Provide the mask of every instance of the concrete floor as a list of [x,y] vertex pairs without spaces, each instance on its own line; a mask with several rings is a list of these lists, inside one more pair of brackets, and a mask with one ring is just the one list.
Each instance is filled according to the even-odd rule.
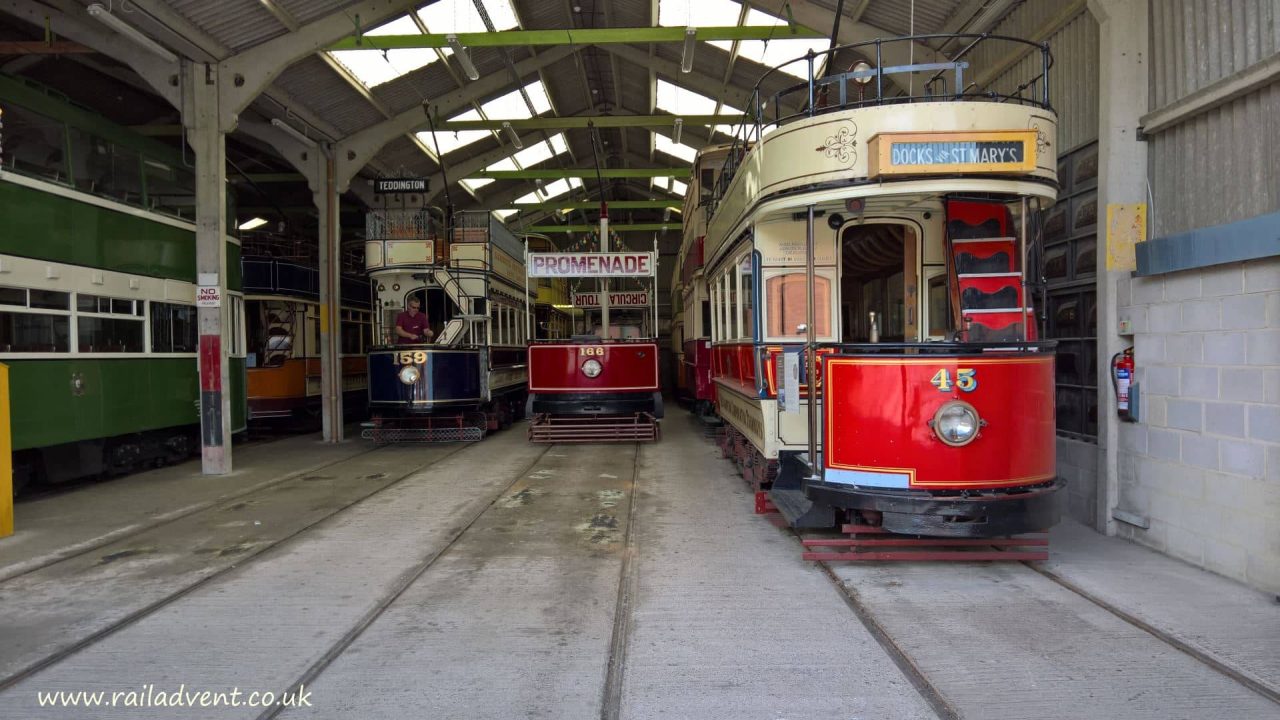
[[220,482],[198,476],[198,465],[156,471],[18,505],[18,534],[0,545],[0,718],[271,718],[262,707],[132,708],[121,694],[115,708],[41,708],[38,692],[63,691],[160,692],[274,692],[305,686],[309,707],[283,709],[283,716],[333,718],[1101,718],[1280,718],[1280,604],[1234,583],[1073,524],[1054,529],[1051,560],[1035,569],[1019,564],[833,564],[830,570],[801,560],[796,536],[751,513],[754,499],[690,417],[674,410],[657,445],[532,446],[519,426],[474,445],[373,448],[355,441],[337,448],[294,437],[238,453],[238,474]]

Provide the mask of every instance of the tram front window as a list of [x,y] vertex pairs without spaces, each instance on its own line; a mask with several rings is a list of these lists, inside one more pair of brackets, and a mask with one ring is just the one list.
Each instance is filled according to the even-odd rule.
[[872,338],[871,325],[873,312],[880,342],[914,342],[919,340],[917,312],[918,290],[915,231],[907,226],[894,224],[864,224],[848,227],[842,233],[841,295],[842,301],[842,341],[850,343],[870,342]]

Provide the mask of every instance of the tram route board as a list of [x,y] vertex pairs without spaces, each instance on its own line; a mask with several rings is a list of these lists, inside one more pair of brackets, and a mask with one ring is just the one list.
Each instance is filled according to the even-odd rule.
[[1035,130],[983,131],[960,133],[881,133],[869,141],[870,154],[869,173],[871,177],[885,176],[972,173],[1028,173],[1036,168],[1037,135]]

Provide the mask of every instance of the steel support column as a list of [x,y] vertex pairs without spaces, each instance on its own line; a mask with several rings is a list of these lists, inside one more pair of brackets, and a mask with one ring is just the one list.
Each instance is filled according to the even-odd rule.
[[196,160],[196,265],[198,284],[202,286],[216,286],[221,301],[218,307],[198,307],[200,408],[202,472],[206,474],[226,474],[232,470],[230,387],[228,355],[230,331],[228,313],[226,251],[227,227],[225,132],[220,123],[219,67],[211,64],[192,63],[186,84],[190,97],[188,122],[192,130],[190,137]]
[[[1099,130],[1099,217],[1105,218],[1107,205],[1117,203],[1141,203],[1146,201],[1147,146],[1136,137],[1142,116],[1148,111],[1148,32],[1149,12],[1147,0],[1089,0],[1088,7],[1099,23],[1099,93],[1100,107]],[[1124,471],[1119,458],[1119,421],[1115,415],[1109,364],[1110,358],[1130,343],[1118,333],[1117,294],[1120,280],[1129,276],[1129,270],[1100,268],[1097,273],[1097,321],[1098,421],[1099,443],[1097,500],[1095,528],[1107,534],[1116,533],[1111,511],[1118,506],[1121,475]],[[1098,256],[1107,257],[1101,247]]]
[[319,279],[322,415],[322,435],[325,442],[337,443],[344,439],[343,380],[341,356],[341,273],[340,250],[341,232],[339,211],[338,180],[334,155],[331,151],[316,159],[322,171],[318,190],[312,195],[319,214]]

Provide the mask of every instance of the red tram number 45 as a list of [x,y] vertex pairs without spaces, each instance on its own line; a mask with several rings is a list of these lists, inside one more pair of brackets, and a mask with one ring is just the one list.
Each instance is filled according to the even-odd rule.
[[941,369],[933,376],[930,383],[942,392],[949,392],[953,386],[963,392],[973,392],[978,386],[975,369],[957,368],[954,383],[948,369]]

